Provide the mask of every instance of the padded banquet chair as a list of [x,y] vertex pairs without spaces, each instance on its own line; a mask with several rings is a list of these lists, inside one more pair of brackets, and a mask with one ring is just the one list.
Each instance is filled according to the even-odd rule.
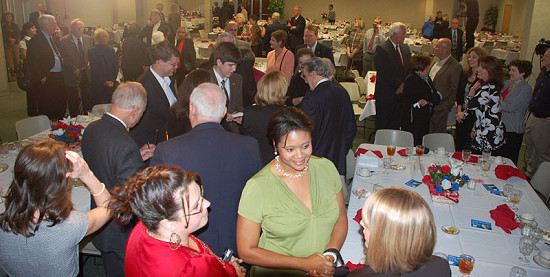
[[402,147],[409,146],[414,146],[414,138],[412,133],[404,131],[398,130],[384,129],[380,129],[376,131],[375,137],[374,144],[383,145],[393,145]]
[[367,88],[363,77],[360,76],[355,78],[355,82],[356,82],[359,88],[359,91],[360,95],[366,95],[367,93]]
[[[111,104],[97,104],[92,107],[92,113],[93,111],[94,115],[99,116],[101,117],[104,113],[109,111],[111,106]],[[102,111],[104,112],[101,112]]]
[[15,127],[18,139],[19,140],[25,139],[32,136],[50,128],[50,122],[49,118],[45,115],[41,115],[32,117],[20,120],[15,123]]
[[444,147],[447,152],[454,153],[455,151],[455,146],[454,139],[452,135],[447,133],[431,133],[423,136],[422,141],[423,145],[435,153],[435,152],[438,148],[439,147]]
[[359,73],[359,71],[355,69],[349,71],[353,74],[352,75],[353,79],[354,79],[361,76]]
[[540,193],[545,197],[545,201],[546,205],[550,200],[550,162],[545,161],[541,164],[533,176],[531,180],[531,184],[534,189]]
[[199,47],[199,54],[200,58],[205,59],[209,59],[213,51],[213,48],[207,47]]
[[208,33],[204,30],[200,30],[198,31],[200,36],[201,40],[207,40],[208,38]]
[[344,87],[348,93],[350,97],[355,116],[359,116],[362,114],[363,110],[357,103],[360,97],[358,84],[354,82],[341,82],[342,87]]

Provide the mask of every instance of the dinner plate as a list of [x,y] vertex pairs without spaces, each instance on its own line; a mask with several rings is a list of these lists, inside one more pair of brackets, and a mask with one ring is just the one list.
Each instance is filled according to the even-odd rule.
[[390,164],[390,169],[395,170],[400,170],[398,171],[406,169],[406,166],[402,164],[392,164],[391,166]]
[[357,174],[362,177],[370,177],[372,174],[370,170],[366,167],[362,167],[362,168],[357,169]]
[[7,171],[8,167],[9,168],[8,164],[4,163],[0,163],[0,173],[2,173],[6,171]]
[[441,227],[441,230],[447,234],[454,235],[455,235],[461,232],[460,231],[457,227],[449,225],[445,225]]
[[533,259],[535,262],[536,263],[540,266],[545,268],[550,269],[550,265],[546,265],[542,263],[538,255],[534,255]]

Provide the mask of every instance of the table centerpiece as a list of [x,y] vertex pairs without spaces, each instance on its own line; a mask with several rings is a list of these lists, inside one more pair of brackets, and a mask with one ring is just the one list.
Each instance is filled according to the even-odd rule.
[[428,186],[433,203],[446,204],[454,204],[459,202],[459,189],[469,182],[469,176],[464,174],[461,168],[452,168],[447,165],[439,165],[431,164],[428,168],[427,174],[423,177],[422,181]]

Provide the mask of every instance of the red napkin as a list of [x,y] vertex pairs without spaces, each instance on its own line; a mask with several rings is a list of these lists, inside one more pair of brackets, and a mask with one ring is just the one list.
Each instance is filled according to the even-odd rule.
[[[462,157],[462,153],[460,152],[455,152],[452,156],[452,158],[463,161]],[[471,155],[470,160],[469,158],[468,162],[473,163],[477,163],[478,161],[478,157],[476,156]]]
[[409,156],[406,154],[406,149],[400,149],[402,150],[398,150],[397,153],[402,156],[405,157]]
[[351,271],[352,271],[356,269],[361,268],[365,266],[365,264],[357,263],[359,264],[354,264],[349,261],[344,265]]
[[[363,148],[358,148],[358,149],[355,154],[355,157],[359,156],[368,152],[369,150]],[[380,158],[383,158],[383,153],[382,155],[381,151],[375,150],[370,150],[372,152],[377,156]]]
[[490,211],[491,218],[495,221],[495,225],[503,229],[506,233],[510,234],[512,229],[513,230],[521,226],[521,224],[515,221],[515,213],[505,204],[501,204],[495,209]]
[[498,165],[495,169],[495,174],[497,178],[505,180],[509,179],[509,178],[514,176],[527,180],[526,176],[518,169],[514,167],[507,165]]
[[362,209],[359,209],[356,214],[354,218],[352,219],[354,220],[359,223],[360,223],[362,215]]
[[371,94],[367,96],[366,99],[367,100],[373,100],[374,98],[374,94]]

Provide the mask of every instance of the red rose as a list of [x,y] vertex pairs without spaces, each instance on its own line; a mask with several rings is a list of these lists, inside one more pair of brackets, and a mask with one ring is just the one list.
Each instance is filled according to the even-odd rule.
[[427,183],[429,183],[431,180],[431,176],[429,175],[425,175],[422,180],[422,182]]
[[79,136],[78,133],[78,132],[72,130],[71,129],[70,134],[73,138],[77,138]]
[[445,174],[449,173],[451,169],[448,165],[445,165],[441,167],[440,170],[441,172]]
[[433,165],[432,165],[428,167],[428,171],[431,171],[429,172],[433,171],[437,171],[437,166]]

